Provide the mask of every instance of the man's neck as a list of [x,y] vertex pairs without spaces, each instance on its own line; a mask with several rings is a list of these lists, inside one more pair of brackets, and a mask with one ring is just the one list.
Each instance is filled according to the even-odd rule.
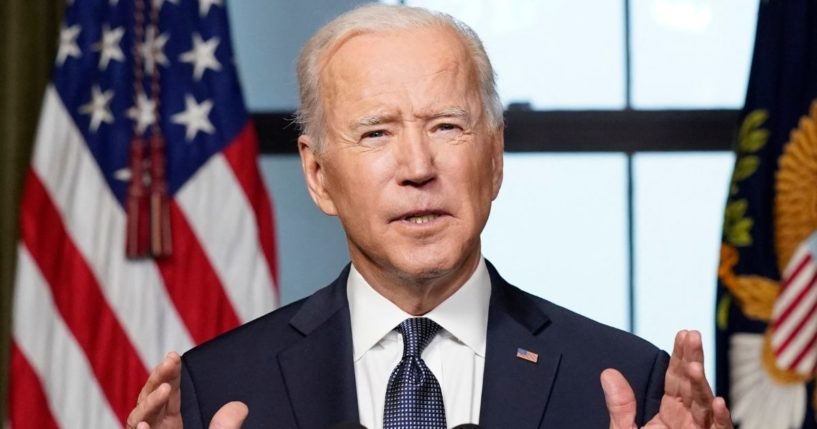
[[421,316],[435,308],[456,292],[472,275],[478,266],[481,256],[478,252],[474,257],[463,262],[462,266],[438,276],[414,277],[401,273],[387,272],[383,270],[379,270],[371,264],[353,262],[356,268],[371,287],[377,292],[405,312],[414,316]]

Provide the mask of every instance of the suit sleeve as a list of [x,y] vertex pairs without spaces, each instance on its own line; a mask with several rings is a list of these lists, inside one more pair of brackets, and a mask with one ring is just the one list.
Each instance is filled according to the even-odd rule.
[[202,429],[208,426],[203,422],[200,410],[195,386],[187,366],[183,359],[182,364],[181,389],[181,411],[183,423],[185,429]]
[[669,355],[662,350],[659,350],[653,363],[648,380],[644,397],[644,403],[641,409],[643,409],[643,419],[640,424],[642,425],[651,419],[658,413],[664,392],[665,377],[669,361]]

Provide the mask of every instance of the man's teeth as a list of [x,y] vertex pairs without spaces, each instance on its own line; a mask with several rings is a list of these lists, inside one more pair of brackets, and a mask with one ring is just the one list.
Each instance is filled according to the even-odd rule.
[[439,216],[437,215],[425,215],[421,216],[411,216],[406,219],[408,222],[416,224],[421,224],[429,222],[437,218]]

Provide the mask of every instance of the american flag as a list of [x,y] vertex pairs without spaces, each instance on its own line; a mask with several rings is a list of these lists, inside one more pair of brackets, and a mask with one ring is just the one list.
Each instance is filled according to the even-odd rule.
[[533,363],[537,363],[538,361],[538,354],[527,350],[522,348],[518,348],[516,355],[516,357]]
[[771,327],[772,331],[771,341],[777,367],[809,376],[817,370],[817,262],[814,257],[817,253],[817,231],[799,246],[790,260],[783,274],[782,289],[774,304]]
[[13,428],[121,428],[151,368],[170,350],[182,351],[274,308],[278,303],[271,204],[257,168],[257,138],[241,99],[223,0],[68,0],[51,85],[46,89],[34,150],[21,205],[21,230],[13,307],[12,350],[8,417]]

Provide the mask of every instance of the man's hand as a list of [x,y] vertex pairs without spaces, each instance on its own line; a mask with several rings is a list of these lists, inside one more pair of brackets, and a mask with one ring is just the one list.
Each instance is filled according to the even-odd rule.
[[[139,395],[137,404],[128,417],[127,422],[127,429],[183,429],[183,424],[180,411],[181,397],[180,392],[181,370],[181,358],[176,352],[170,352],[160,364],[155,367]],[[210,429],[240,429],[249,412],[246,405],[238,401],[228,403],[221,407],[214,416],[209,426]]]
[[[714,396],[705,376],[703,368],[703,350],[700,333],[696,331],[680,331],[676,336],[673,350],[665,378],[665,389],[658,414],[644,426],[644,428],[691,429],[729,429],[733,428],[729,412],[723,399]],[[610,429],[635,429],[636,403],[633,391],[621,373],[613,369],[606,369],[600,377],[610,417]]]
[[128,417],[127,422],[127,429],[179,429],[183,427],[180,411],[181,358],[177,353],[171,352],[154,368],[138,397],[137,404]]

